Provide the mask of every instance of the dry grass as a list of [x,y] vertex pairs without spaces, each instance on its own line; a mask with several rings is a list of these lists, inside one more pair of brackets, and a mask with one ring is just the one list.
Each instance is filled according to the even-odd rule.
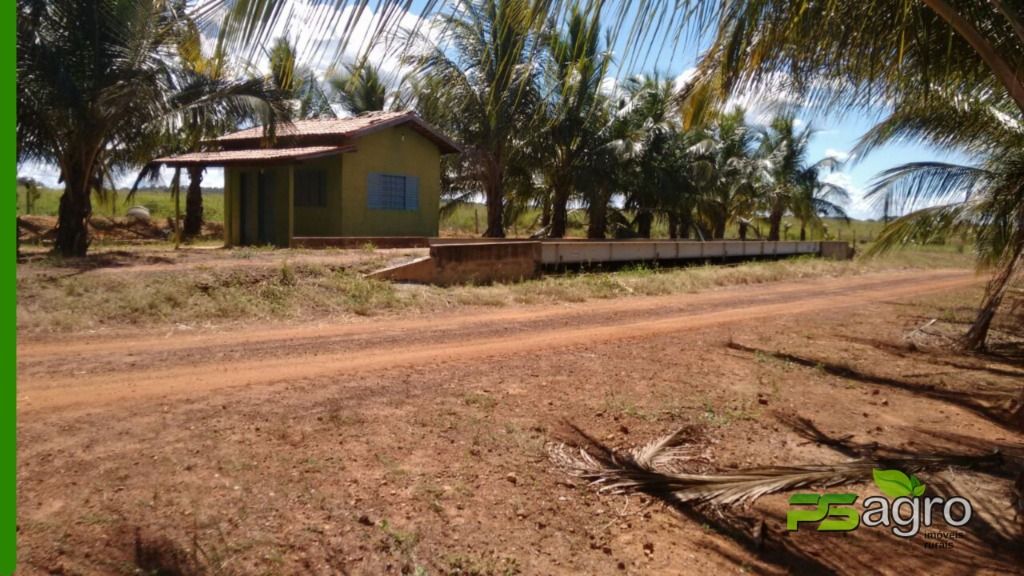
[[[580,302],[593,299],[694,292],[724,286],[745,285],[813,277],[834,277],[901,268],[970,267],[971,256],[941,249],[897,252],[883,258],[840,262],[811,258],[749,263],[732,266],[704,266],[662,269],[638,267],[612,272],[566,273],[517,284],[444,288],[429,286],[395,285],[362,277],[369,263],[354,264],[344,267],[315,263],[288,263],[286,251],[281,251],[282,261],[265,266],[196,268],[110,274],[93,271],[76,272],[47,261],[21,265],[36,268],[18,277],[18,330],[23,333],[72,332],[125,327],[199,327],[250,322],[342,319],[347,316],[395,313],[401,311],[429,311],[464,306],[492,306],[560,302]],[[252,254],[241,249],[235,255],[244,260]],[[373,254],[366,254],[367,259],[381,258]]]

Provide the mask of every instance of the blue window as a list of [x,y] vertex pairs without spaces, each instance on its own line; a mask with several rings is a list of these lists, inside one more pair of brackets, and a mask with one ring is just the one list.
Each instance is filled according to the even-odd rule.
[[371,173],[368,177],[367,198],[368,208],[374,210],[415,211],[419,209],[418,186],[418,177],[391,174]]

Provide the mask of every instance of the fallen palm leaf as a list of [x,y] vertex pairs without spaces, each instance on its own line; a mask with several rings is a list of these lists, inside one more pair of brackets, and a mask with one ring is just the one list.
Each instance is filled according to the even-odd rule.
[[910,473],[949,467],[971,468],[1001,463],[999,452],[983,456],[927,456],[892,459],[860,459],[838,464],[754,468],[723,471],[719,473],[699,474],[681,471],[697,462],[698,447],[685,441],[690,436],[687,430],[681,430],[641,447],[627,451],[614,451],[581,432],[586,441],[583,446],[570,447],[564,443],[551,443],[548,447],[551,460],[568,474],[587,480],[601,492],[614,494],[645,493],[683,503],[706,503],[726,505],[751,502],[764,495],[805,487],[823,488],[869,480],[875,468],[896,469]]

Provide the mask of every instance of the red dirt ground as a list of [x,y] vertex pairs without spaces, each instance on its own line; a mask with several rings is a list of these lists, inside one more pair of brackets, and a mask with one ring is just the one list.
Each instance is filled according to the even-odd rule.
[[[306,328],[274,327],[163,338],[144,333],[93,340],[85,336],[23,342],[19,348],[19,574],[369,574],[392,573],[468,574],[967,573],[1004,574],[1020,567],[1020,527],[1013,518],[1011,479],[956,470],[921,475],[931,490],[970,494],[977,517],[951,549],[926,550],[924,538],[900,539],[878,528],[838,534],[785,531],[786,495],[769,496],[741,509],[671,508],[645,497],[602,496],[564,475],[548,461],[545,443],[569,437],[567,421],[613,446],[635,446],[686,425],[701,428],[700,440],[716,467],[840,462],[863,451],[988,453],[995,448],[1020,461],[1024,439],[1008,419],[1024,373],[1021,363],[1004,357],[954,355],[907,342],[904,335],[935,317],[952,324],[978,300],[980,280],[968,271],[888,273],[755,286],[694,294],[380,319]],[[798,418],[808,419],[823,435],[811,440]],[[878,492],[862,483],[849,489],[864,496]]]

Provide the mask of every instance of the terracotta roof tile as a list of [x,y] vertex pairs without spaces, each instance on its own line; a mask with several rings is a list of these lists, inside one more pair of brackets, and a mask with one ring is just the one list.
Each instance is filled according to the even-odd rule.
[[[296,121],[286,125],[280,125],[276,132],[276,137],[311,136],[328,136],[333,135],[344,136],[367,129],[373,126],[410,115],[408,112],[379,112],[354,117],[338,119],[313,119]],[[232,141],[263,138],[263,127],[256,127],[225,135],[216,140],[226,142]]]
[[[319,119],[301,120],[279,126],[276,131],[276,139],[287,138],[300,140],[304,137],[337,137],[341,139],[353,139],[383,128],[411,123],[414,129],[435,143],[446,153],[460,151],[459,146],[437,129],[427,123],[412,111],[400,112],[372,112],[353,117],[336,119]],[[215,142],[237,145],[247,140],[258,141],[264,138],[263,127],[256,127],[219,137]]]
[[307,159],[352,150],[353,146],[313,146],[311,147],[281,148],[272,148],[188,153],[179,155],[157,158],[152,162],[174,166],[203,165],[218,165],[273,162],[278,161]]

